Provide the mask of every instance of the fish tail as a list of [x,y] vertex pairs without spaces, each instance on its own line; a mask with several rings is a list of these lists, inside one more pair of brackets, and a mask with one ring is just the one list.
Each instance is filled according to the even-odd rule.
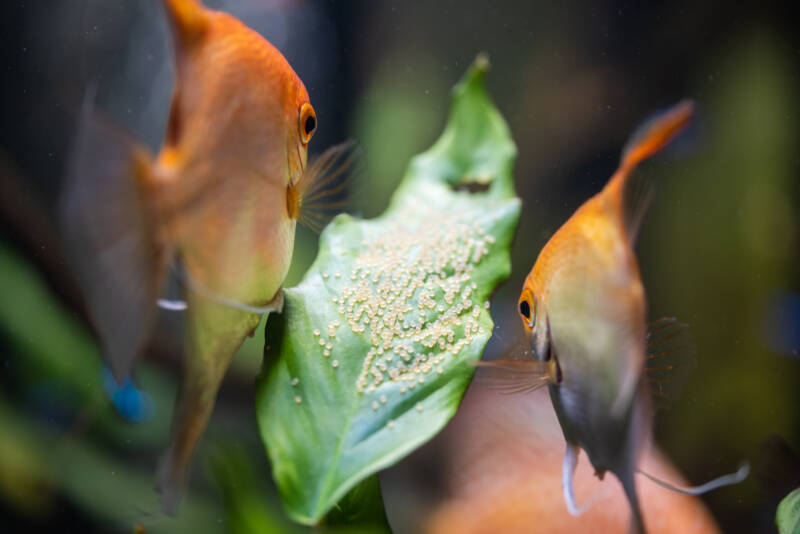
[[[173,417],[171,445],[159,463],[156,488],[162,494],[162,506],[165,513],[172,515],[176,513],[186,488],[193,456],[198,442],[206,428],[213,410],[217,394],[229,363],[244,340],[258,325],[262,315],[243,310],[233,309],[190,290],[187,295],[188,322],[187,327],[187,349],[184,359],[184,372]],[[219,325],[231,325],[226,328]]]
[[197,40],[205,32],[208,22],[208,12],[198,0],[163,0],[166,11],[171,23],[176,41],[181,47],[188,47]]
[[168,246],[157,239],[157,217],[152,203],[153,161],[149,150],[108,119],[92,109],[93,92],[90,88],[84,101],[64,188],[59,203],[59,214],[63,230],[63,239],[68,259],[81,289],[90,319],[99,337],[103,352],[109,363],[115,380],[120,384],[130,372],[137,357],[144,349],[157,315],[156,300],[162,289],[171,253]]
[[640,226],[652,196],[652,190],[648,181],[638,180],[631,183],[631,177],[638,164],[657,153],[667,145],[690,123],[695,111],[695,103],[690,100],[683,100],[677,104],[647,120],[635,131],[623,150],[619,167],[606,186],[604,191],[611,195],[622,216],[631,241],[635,241]]
[[630,534],[646,534],[643,516],[636,491],[634,476],[634,472],[630,469],[629,472],[625,473],[620,479],[631,509],[631,520],[629,530]]

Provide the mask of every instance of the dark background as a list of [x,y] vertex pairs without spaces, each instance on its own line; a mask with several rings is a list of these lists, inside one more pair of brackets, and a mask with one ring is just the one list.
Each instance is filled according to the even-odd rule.
[[[525,275],[551,233],[612,174],[628,134],[648,115],[687,96],[699,102],[699,116],[693,131],[671,150],[644,166],[657,183],[657,195],[639,240],[638,251],[652,318],[675,314],[691,324],[699,362],[678,404],[655,420],[656,440],[687,478],[697,483],[731,470],[743,458],[760,465],[765,440],[773,435],[800,449],[800,278],[798,274],[800,215],[798,100],[800,93],[800,43],[789,10],[761,3],[681,2],[642,4],[630,2],[339,2],[275,0],[208,0],[207,5],[230,11],[266,36],[283,52],[307,86],[320,121],[311,152],[351,137],[363,148],[364,171],[351,192],[355,212],[370,217],[382,212],[410,157],[428,147],[440,133],[448,106],[448,92],[480,50],[490,54],[489,91],[510,126],[519,150],[514,179],[524,206],[513,252],[512,276],[493,300],[492,313],[502,336],[516,331],[515,299]],[[269,481],[269,469],[255,427],[252,380],[259,367],[262,336],[248,342],[234,362],[195,466],[192,491],[180,521],[158,519],[150,484],[156,459],[166,440],[178,361],[179,320],[166,315],[137,380],[155,401],[153,419],[139,426],[120,419],[102,391],[100,364],[75,288],[61,258],[53,213],[86,84],[97,83],[97,104],[156,151],[163,135],[172,82],[168,33],[160,3],[155,0],[8,0],[0,8],[0,300],[0,525],[65,532],[128,531],[139,521],[151,530],[232,529],[241,518],[230,486],[243,486],[264,503],[262,511],[279,532],[287,528]],[[755,474],[737,488],[703,497],[725,532],[767,532],[774,514],[774,487]],[[315,255],[316,234],[300,230],[288,286],[297,283]],[[501,353],[507,345],[492,341],[488,352]],[[260,473],[247,486],[245,473]]]

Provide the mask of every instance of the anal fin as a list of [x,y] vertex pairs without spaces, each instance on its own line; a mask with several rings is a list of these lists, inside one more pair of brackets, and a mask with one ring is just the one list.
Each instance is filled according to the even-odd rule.
[[[258,325],[262,316],[247,310],[236,309],[208,298],[190,289],[187,293],[187,348],[184,358],[184,372],[173,415],[171,444],[159,464],[157,475],[157,489],[162,495],[162,507],[167,514],[176,513],[187,485],[192,461],[198,442],[204,433],[214,408],[218,391],[231,360],[245,339]],[[282,289],[273,300],[274,305],[282,301]]]

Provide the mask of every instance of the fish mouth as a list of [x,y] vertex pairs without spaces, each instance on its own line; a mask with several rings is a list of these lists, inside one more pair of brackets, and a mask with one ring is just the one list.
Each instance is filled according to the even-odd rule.
[[289,161],[289,175],[290,184],[296,185],[305,173],[306,171],[306,164],[303,160],[302,154],[299,146],[297,143],[293,143],[294,145],[294,150],[297,158],[296,160],[297,164],[293,165]]
[[531,348],[536,359],[549,362],[552,356],[549,319],[545,317],[545,321],[537,321],[531,334]]
[[560,364],[556,355],[552,353],[548,361],[549,362],[548,369],[549,378],[552,384],[556,385],[560,385],[563,380],[563,373]]

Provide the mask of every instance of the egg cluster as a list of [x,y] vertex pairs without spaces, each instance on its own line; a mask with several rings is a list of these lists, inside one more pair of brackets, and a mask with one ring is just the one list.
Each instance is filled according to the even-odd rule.
[[[324,356],[329,358],[334,348],[337,329],[345,323],[353,333],[366,337],[371,343],[356,383],[358,393],[371,392],[386,382],[400,383],[399,391],[403,393],[425,382],[427,374],[443,374],[446,362],[472,343],[474,335],[486,333],[478,322],[481,305],[488,307],[488,302],[477,303],[477,284],[470,278],[474,268],[485,257],[495,240],[479,223],[469,221],[467,217],[450,218],[445,214],[432,214],[415,227],[395,225],[369,242],[363,242],[364,250],[357,258],[350,274],[322,273],[323,279],[341,279],[341,283],[328,284],[332,302],[342,321],[336,320],[327,325],[327,332],[314,331]],[[383,395],[371,407],[376,410],[387,401]]]

